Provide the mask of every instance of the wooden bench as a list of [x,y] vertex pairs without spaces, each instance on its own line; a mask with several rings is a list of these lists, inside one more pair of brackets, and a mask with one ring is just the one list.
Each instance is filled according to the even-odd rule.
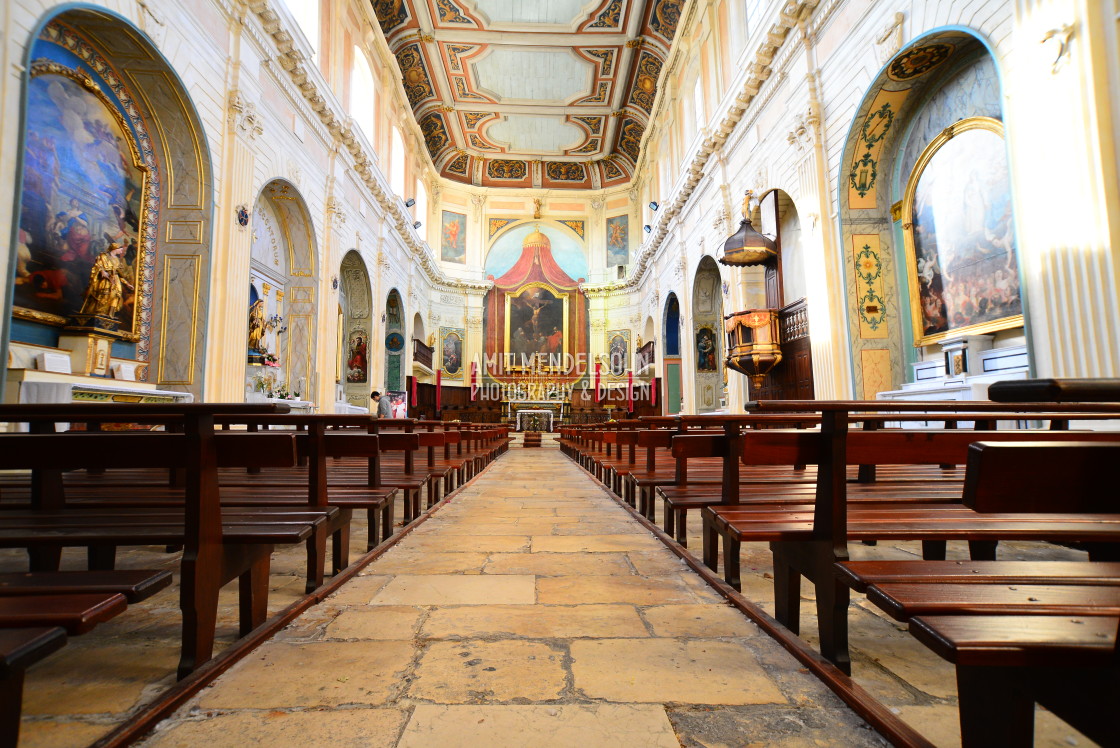
[[[291,465],[296,461],[294,437],[286,434],[215,433],[214,417],[226,413],[276,411],[272,406],[221,405],[119,406],[98,404],[67,406],[0,406],[0,421],[31,423],[33,430],[46,431],[56,422],[80,422],[84,418],[129,422],[135,419],[159,419],[181,424],[181,433],[10,433],[0,435],[0,469],[31,469],[31,513],[0,511],[0,546],[28,548],[34,570],[56,570],[61,546],[90,546],[95,560],[99,550],[124,545],[182,545],[180,606],[183,614],[183,644],[178,671],[181,678],[212,657],[219,589],[230,580],[239,579],[241,630],[243,635],[264,621],[267,610],[268,570],[274,544],[304,542],[338,510],[307,512],[254,509],[226,517],[220,504],[218,465]],[[66,507],[61,470],[77,468],[108,469],[117,468],[181,468],[185,474],[183,508],[122,510],[128,517],[107,510]]]
[[18,745],[25,673],[28,668],[63,647],[66,642],[66,632],[60,627],[37,627],[33,628],[0,628],[0,745],[13,747]]
[[[822,653],[844,670],[850,669],[847,651],[848,589],[834,578],[832,563],[847,559],[847,541],[888,539],[944,542],[953,539],[969,541],[974,558],[992,558],[998,539],[1050,539],[1086,541],[1111,539],[1117,517],[1087,515],[1061,517],[1017,512],[991,512],[970,503],[966,487],[964,504],[954,506],[910,501],[904,489],[895,496],[881,492],[868,506],[848,506],[847,465],[965,463],[968,446],[975,439],[1018,440],[1037,439],[1039,435],[1021,432],[903,431],[847,432],[847,412],[868,404],[823,404],[824,425],[821,432],[748,431],[739,437],[741,445],[730,449],[725,463],[735,462],[729,454],[749,454],[752,463],[792,465],[802,463],[819,465],[812,503],[792,500],[784,506],[721,505],[704,508],[704,562],[716,570],[719,539],[723,540],[724,579],[739,589],[739,546],[745,541],[769,541],[773,555],[776,618],[796,634],[799,627],[800,577],[804,575],[816,586],[818,621]],[[1046,438],[1116,440],[1116,435],[1104,433],[1067,434],[1046,432]]]

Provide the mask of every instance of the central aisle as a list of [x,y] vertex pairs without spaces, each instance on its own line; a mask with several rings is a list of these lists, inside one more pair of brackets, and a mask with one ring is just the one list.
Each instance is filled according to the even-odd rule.
[[883,745],[882,741],[787,654],[711,590],[582,471],[555,449],[512,449],[419,528],[343,587],[225,674],[165,723],[146,744],[156,746],[329,744],[333,746],[643,746],[789,744]]

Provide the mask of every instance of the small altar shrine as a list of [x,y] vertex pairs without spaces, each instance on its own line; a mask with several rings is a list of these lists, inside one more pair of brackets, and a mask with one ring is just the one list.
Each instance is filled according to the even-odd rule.
[[513,422],[516,431],[552,431],[563,420],[567,403],[560,401],[506,401],[507,422]]

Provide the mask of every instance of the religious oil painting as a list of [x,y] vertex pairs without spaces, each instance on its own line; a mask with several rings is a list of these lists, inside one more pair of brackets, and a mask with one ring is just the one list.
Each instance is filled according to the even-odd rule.
[[358,329],[351,332],[349,336],[347,351],[346,382],[351,383],[364,383],[368,381],[368,345],[369,337],[367,332],[363,329]]
[[543,354],[560,358],[566,352],[567,308],[567,296],[559,296],[542,284],[532,284],[513,294],[507,295],[506,324],[506,351],[515,355],[518,366],[526,357]]
[[1009,175],[1002,125],[998,120],[976,117],[959,121],[936,137],[920,156],[907,185],[903,207],[909,281],[915,345],[927,345],[957,334],[980,334],[1023,325],[1020,278],[1013,222]]
[[441,366],[444,378],[451,379],[463,379],[463,343],[465,336],[465,330],[457,328],[440,328],[441,350]]
[[622,215],[607,219],[607,266],[629,265],[628,215]]
[[441,243],[441,259],[448,262],[465,263],[466,244],[465,237],[466,215],[444,210],[442,214]]
[[612,376],[619,377],[625,374],[628,368],[629,358],[630,334],[629,330],[607,331],[608,347],[608,370]]
[[707,325],[702,325],[697,328],[696,337],[697,371],[717,371],[717,345],[716,334],[713,328]]
[[18,317],[56,325],[75,324],[94,327],[131,340],[136,326],[136,278],[146,172],[138,163],[133,136],[117,112],[92,82],[57,65],[50,72],[37,74],[29,81],[23,179],[17,240],[13,314]]

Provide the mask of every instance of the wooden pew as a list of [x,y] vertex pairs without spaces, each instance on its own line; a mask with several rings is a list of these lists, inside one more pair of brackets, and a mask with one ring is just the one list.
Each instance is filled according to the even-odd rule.
[[[838,563],[836,574],[898,620],[908,622],[911,633],[940,656],[956,665],[962,742],[965,747],[988,745],[1031,746],[1033,741],[1034,703],[1038,702],[1101,744],[1115,743],[1116,727],[1109,708],[1120,698],[1120,660],[1117,656],[1117,627],[1120,623],[1120,562],[959,562],[878,561]],[[989,512],[1024,504],[1034,512],[1117,511],[1120,445],[1041,442],[1024,444],[977,444],[970,447],[968,471],[972,505]],[[992,714],[1001,715],[994,726]]]
[[66,644],[66,632],[60,627],[38,627],[34,628],[12,628],[0,629],[0,745],[13,747],[18,744],[19,738],[24,678],[27,668],[45,658]]
[[[975,557],[990,557],[999,539],[1041,539],[1086,540],[1110,538],[1117,525],[1106,516],[1062,517],[978,512],[967,506],[926,505],[908,502],[904,492],[895,497],[881,493],[869,507],[848,507],[847,465],[964,463],[968,444],[977,439],[1016,440],[1038,439],[1037,434],[1018,432],[898,431],[848,432],[848,412],[880,405],[863,403],[797,403],[794,408],[819,407],[823,412],[822,432],[748,431],[741,436],[743,453],[756,463],[793,465],[803,463],[819,465],[812,503],[792,501],[781,507],[726,505],[704,508],[704,562],[715,570],[719,538],[723,539],[724,580],[739,588],[739,546],[744,541],[770,541],[773,554],[776,618],[796,634],[799,625],[800,577],[804,575],[815,584],[822,653],[844,670],[850,669],[847,652],[847,621],[848,589],[834,578],[832,563],[846,559],[848,539],[969,540]],[[1115,434],[1077,434],[1082,439],[1116,440]],[[969,409],[996,412],[996,407],[984,408],[970,402]],[[909,404],[892,404],[885,409],[906,410]],[[1074,436],[1048,433],[1048,437],[1058,439]]]
[[[254,510],[225,518],[219,499],[218,465],[291,465],[295,460],[294,437],[282,434],[217,434],[213,426],[216,414],[277,412],[273,406],[202,404],[163,406],[120,406],[99,404],[66,406],[0,406],[0,421],[31,423],[34,430],[45,431],[57,421],[80,422],[84,418],[129,422],[140,418],[182,424],[181,433],[33,433],[0,434],[0,469],[31,469],[33,512],[41,514],[37,527],[35,518],[0,511],[0,546],[29,548],[35,569],[57,569],[59,548],[65,545],[101,547],[134,544],[182,544],[180,605],[183,615],[183,643],[178,671],[181,678],[212,657],[219,589],[230,580],[239,579],[242,635],[263,622],[267,611],[268,568],[274,544],[303,542],[324,524],[331,512],[297,512]],[[63,468],[110,468],[182,468],[185,473],[185,504],[181,510],[136,510],[128,520],[94,509],[67,508],[61,478]]]

